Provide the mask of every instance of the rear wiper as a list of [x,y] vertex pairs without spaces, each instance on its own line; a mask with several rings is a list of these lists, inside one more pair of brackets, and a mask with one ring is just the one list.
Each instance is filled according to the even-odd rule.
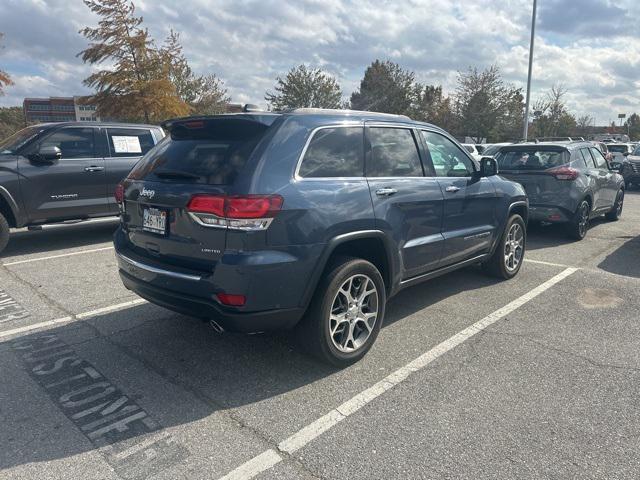
[[202,178],[200,175],[195,174],[187,172],[175,170],[161,169],[163,170],[158,170],[154,171],[155,175],[161,178],[175,178],[192,179],[196,180]]

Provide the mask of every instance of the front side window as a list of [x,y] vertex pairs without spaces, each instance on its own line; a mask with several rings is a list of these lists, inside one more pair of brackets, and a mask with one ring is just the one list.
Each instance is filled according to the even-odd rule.
[[40,147],[56,146],[61,150],[61,159],[86,158],[90,158],[95,157],[94,138],[94,129],[90,128],[66,128],[57,131],[48,136],[41,142]]
[[150,130],[143,129],[107,128],[107,134],[110,152],[110,157],[130,157],[141,156],[145,154],[154,147],[154,140]]
[[363,177],[364,160],[363,127],[335,127],[320,129],[316,131],[307,148],[298,173],[300,177],[310,178],[333,177]]
[[605,158],[599,150],[595,148],[591,148],[590,150],[598,168],[607,170],[608,166],[607,162]]
[[596,167],[596,164],[591,154],[590,153],[588,148],[581,148],[580,151],[586,163],[588,168],[592,168]]
[[371,152],[370,161],[367,165],[367,177],[423,177],[423,171],[416,143],[412,131],[405,128],[371,127],[368,134]]
[[429,152],[435,171],[437,177],[468,177],[473,174],[474,168],[471,160],[463,153],[461,149],[450,140],[444,136],[435,132],[425,131],[421,131]]

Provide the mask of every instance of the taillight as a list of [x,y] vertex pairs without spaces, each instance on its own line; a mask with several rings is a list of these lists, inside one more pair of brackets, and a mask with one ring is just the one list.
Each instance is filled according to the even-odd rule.
[[283,198],[278,195],[242,195],[236,196],[199,194],[193,196],[186,207],[192,217],[201,225],[215,227],[222,227],[245,230],[262,230],[268,228],[273,218],[281,208],[283,203]]
[[246,297],[243,295],[232,294],[222,293],[218,293],[216,296],[220,302],[224,305],[233,306],[243,306],[246,302]]
[[122,183],[118,183],[115,188],[114,196],[116,203],[120,205],[123,204],[124,200],[124,186]]
[[570,181],[574,180],[578,177],[579,173],[577,169],[570,167],[562,166],[564,167],[558,167],[547,170],[547,173],[552,175],[558,180]]

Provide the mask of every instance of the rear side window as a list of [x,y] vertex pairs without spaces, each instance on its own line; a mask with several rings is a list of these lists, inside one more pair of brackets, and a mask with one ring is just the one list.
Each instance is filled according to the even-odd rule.
[[544,170],[557,167],[565,164],[569,162],[570,156],[569,152],[563,149],[555,148],[540,148],[533,146],[531,147],[523,147],[513,148],[503,147],[495,157],[499,165],[499,169],[506,170]]
[[141,179],[152,176],[155,181],[225,185],[232,184],[259,142],[263,137],[270,126],[256,121],[240,119],[213,119],[205,121],[192,121],[174,125],[169,135],[138,162],[130,174],[128,178]]
[[363,177],[364,164],[363,127],[336,127],[319,129],[314,134],[307,148],[298,173],[300,177],[310,178],[329,177]]
[[113,128],[107,128],[107,134],[110,152],[110,157],[130,157],[141,156],[145,154],[154,147],[154,140],[150,130],[146,129],[135,129]]
[[411,130],[403,128],[371,127],[368,134],[371,151],[370,161],[367,165],[367,177],[419,177],[423,176],[422,166],[413,134]]
[[61,149],[62,159],[85,158],[91,158],[95,157],[94,128],[64,128],[53,133],[44,139],[40,144],[40,148],[48,146],[56,146]]

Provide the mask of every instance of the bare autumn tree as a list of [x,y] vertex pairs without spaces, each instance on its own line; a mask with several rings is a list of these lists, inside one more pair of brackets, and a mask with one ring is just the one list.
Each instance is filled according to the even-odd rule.
[[[13,81],[12,80],[8,73],[0,69],[0,95],[4,95],[4,88],[7,86],[13,85]],[[3,38],[4,34],[0,32],[0,40]]]
[[180,116],[189,113],[189,107],[177,94],[176,89],[170,78],[170,67],[161,51],[156,47],[147,30],[142,27],[143,18],[135,15],[135,5],[127,0],[84,0],[85,5],[101,18],[96,28],[86,27],[80,31],[89,41],[89,47],[78,54],[83,61],[93,65],[107,63],[109,67],[96,71],[84,80],[85,85],[96,89],[96,93],[85,100],[96,105],[100,116],[159,122],[167,117]]
[[565,97],[567,90],[563,85],[558,84],[553,86],[544,96],[536,101],[533,106],[533,110],[538,113],[533,123],[535,135],[539,137],[560,136],[570,136],[576,127],[576,118],[569,112],[565,102]]
[[201,115],[225,113],[226,105],[231,100],[224,85],[223,81],[214,74],[199,76],[193,72],[183,52],[178,33],[171,30],[160,52],[165,57],[165,61],[169,68],[169,76],[179,98],[191,108],[191,113]]
[[284,78],[277,77],[274,92],[266,92],[265,99],[276,110],[292,108],[326,108],[333,109],[342,107],[342,93],[338,82],[331,76],[318,68],[308,68],[304,65],[300,65],[291,69]]

